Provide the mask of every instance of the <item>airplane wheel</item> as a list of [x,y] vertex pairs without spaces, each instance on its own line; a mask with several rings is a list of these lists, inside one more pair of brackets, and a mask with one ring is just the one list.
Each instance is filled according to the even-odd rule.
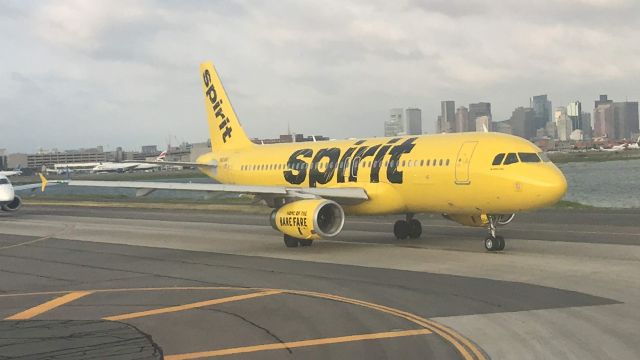
[[419,221],[415,219],[411,219],[408,224],[409,226],[409,237],[413,239],[416,239],[420,237],[422,232],[422,227],[420,221]]
[[505,243],[504,238],[500,236],[492,237],[493,236],[489,236],[484,240],[485,249],[492,252],[495,251],[499,251],[504,249]]
[[285,234],[284,237],[284,242],[286,246],[287,247],[291,248],[294,247],[298,247],[300,241],[298,239]]
[[404,220],[399,220],[395,222],[394,227],[394,235],[395,235],[397,239],[405,239],[409,236],[410,230],[410,226],[408,222]]
[[313,242],[313,240],[306,239],[302,240],[298,240],[299,244],[304,247],[305,246],[311,246]]

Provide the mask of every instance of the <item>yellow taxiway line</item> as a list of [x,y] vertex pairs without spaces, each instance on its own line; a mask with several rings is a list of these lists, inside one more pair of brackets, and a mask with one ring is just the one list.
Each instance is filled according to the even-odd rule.
[[80,298],[88,295],[92,293],[92,291],[75,291],[59,297],[21,312],[6,318],[5,320],[27,320],[51,310],[76,300]]
[[287,349],[312,346],[333,344],[360,341],[385,339],[412,336],[431,334],[432,332],[426,329],[420,329],[416,330],[396,331],[336,337],[314,339],[281,343],[275,343],[251,346],[231,348],[191,353],[164,356],[166,360],[182,360],[229,355],[233,355],[245,353],[272,350]]
[[125,314],[111,316],[103,318],[104,320],[117,321],[143,317],[187,310],[202,307],[219,304],[243,300],[277,294],[282,293],[282,291],[272,290],[264,291],[242,295],[228,297],[203,301],[187,304],[156,309],[144,311]]

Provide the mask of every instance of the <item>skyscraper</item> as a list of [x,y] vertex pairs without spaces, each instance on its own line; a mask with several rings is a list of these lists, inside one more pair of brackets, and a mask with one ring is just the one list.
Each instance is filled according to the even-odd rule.
[[594,109],[598,107],[600,105],[607,104],[611,104],[614,102],[611,100],[609,100],[607,95],[606,94],[602,94],[600,95],[599,96],[599,100],[595,100],[594,105]]
[[532,108],[518,107],[512,113],[511,120],[510,118],[511,132],[512,134],[527,139],[533,139],[536,135],[536,114]]
[[568,116],[566,107],[558,107],[554,114],[554,120],[556,124],[557,132],[559,140],[564,141],[570,140],[570,136],[573,130],[571,120]]
[[578,101],[573,101],[568,104],[567,109],[567,115],[571,121],[573,130],[579,129],[583,130],[583,125],[581,119],[582,112],[581,103]]
[[405,129],[405,133],[408,135],[422,135],[422,128],[421,109],[417,108],[407,108],[405,111],[405,122],[406,120]]
[[469,131],[468,124],[469,126],[469,112],[467,108],[462,106],[456,110],[454,126],[453,127],[453,132],[464,132]]
[[448,101],[441,101],[441,113],[440,118],[437,129],[439,133],[445,132],[446,133],[452,132],[454,128],[455,116],[455,102],[450,100]]
[[613,138],[615,133],[614,117],[613,106],[613,102],[605,102],[601,103],[596,105],[598,106],[594,109],[593,116],[594,127],[593,136],[596,137],[604,137]]
[[638,102],[630,102],[627,101],[623,102],[613,102],[615,138],[620,139],[630,139],[639,132],[638,127],[639,127],[638,110]]
[[489,130],[491,130],[491,123],[492,119],[491,110],[491,103],[481,102],[479,103],[474,103],[469,105],[468,131],[476,131],[476,119],[481,116],[487,116],[489,119]]
[[395,108],[390,110],[390,116],[388,120],[384,124],[384,133],[386,137],[401,135],[405,135],[405,127],[404,129],[405,124],[403,120],[403,108]]
[[533,110],[535,114],[535,121],[534,121],[536,129],[545,128],[546,123],[553,121],[552,103],[548,99],[546,94],[534,96],[530,98],[530,106]]

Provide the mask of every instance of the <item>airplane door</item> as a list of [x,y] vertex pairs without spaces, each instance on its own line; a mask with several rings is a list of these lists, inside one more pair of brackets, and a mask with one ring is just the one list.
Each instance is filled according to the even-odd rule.
[[463,143],[458,152],[455,169],[455,183],[459,185],[466,185],[470,184],[470,179],[469,172],[471,159],[475,149],[478,143],[477,141],[471,141]]

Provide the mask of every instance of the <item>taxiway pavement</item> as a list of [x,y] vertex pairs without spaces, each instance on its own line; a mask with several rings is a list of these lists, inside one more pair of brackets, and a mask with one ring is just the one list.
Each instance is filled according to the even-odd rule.
[[0,216],[0,311],[6,329],[43,320],[55,322],[86,321],[77,326],[99,327],[114,321],[122,322],[150,336],[149,357],[157,347],[170,359],[228,355],[243,358],[338,358],[563,359],[635,359],[640,357],[640,229],[640,212],[632,210],[547,210],[518,216],[512,225],[499,229],[508,241],[504,253],[486,253],[482,247],[483,230],[462,227],[436,216],[420,216],[424,227],[422,239],[397,241],[391,233],[394,217],[349,218],[341,235],[329,241],[316,241],[312,247],[285,249],[280,235],[270,228],[265,215],[165,210],[113,209],[57,206],[27,206],[19,212]]

